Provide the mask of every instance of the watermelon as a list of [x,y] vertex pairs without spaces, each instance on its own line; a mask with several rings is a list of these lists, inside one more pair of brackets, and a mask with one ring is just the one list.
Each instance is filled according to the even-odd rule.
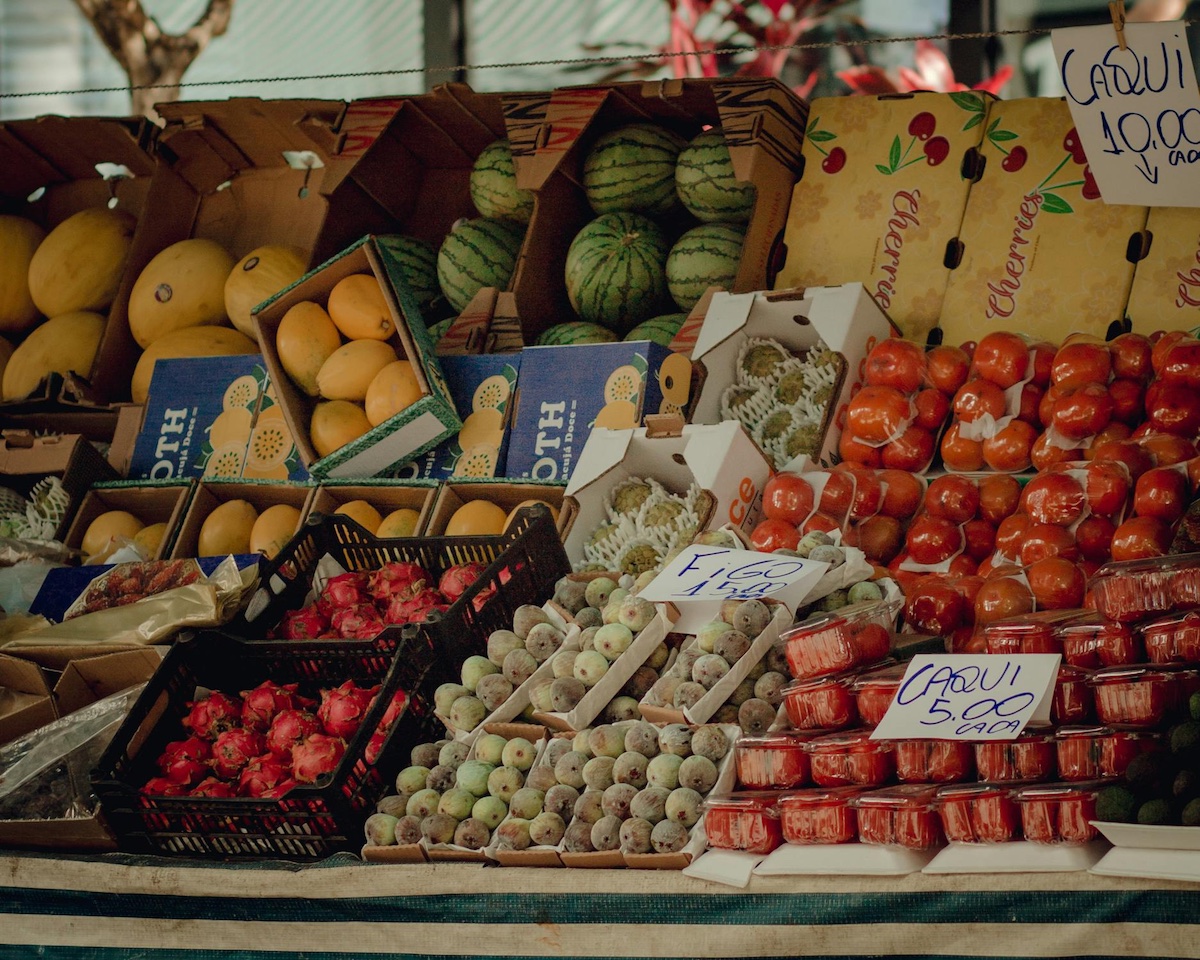
[[537,345],[567,345],[585,343],[604,343],[617,341],[617,335],[607,328],[597,324],[580,321],[571,321],[552,326],[539,335],[536,341]]
[[675,183],[678,196],[686,209],[700,220],[707,222],[747,222],[755,204],[756,190],[752,184],[738,180],[735,175],[729,151],[722,131],[715,127],[696,136],[680,154],[675,169]]
[[481,217],[459,223],[445,239],[437,256],[437,276],[442,290],[454,310],[461,312],[483,287],[506,289],[512,277],[524,235],[524,227],[512,221],[495,218]]
[[400,272],[422,311],[427,311],[430,306],[442,294],[439,286],[437,268],[437,252],[431,244],[411,236],[396,235],[380,238],[380,242],[391,255],[392,263]]
[[675,187],[675,170],[677,159],[686,142],[672,131],[646,123],[626,125],[611,131],[598,138],[585,158],[583,166],[583,184],[588,201],[598,214],[627,211],[660,214],[671,210],[678,202]]
[[666,276],[671,296],[682,310],[690,312],[710,285],[731,289],[738,271],[746,229],[738,224],[706,223],[685,232],[671,250],[666,263]]
[[664,234],[654,222],[637,213],[606,213],[587,224],[574,238],[567,252],[565,274],[566,289],[572,305],[583,320],[601,325],[620,333],[661,312],[668,301],[665,267],[669,246]]
[[534,196],[532,191],[517,188],[515,166],[509,141],[500,139],[487,146],[475,161],[469,181],[470,196],[479,213],[484,216],[511,220],[521,223],[528,223],[533,212]]
[[648,340],[668,347],[686,318],[687,313],[673,313],[652,318],[637,325],[628,332],[623,339],[627,341]]

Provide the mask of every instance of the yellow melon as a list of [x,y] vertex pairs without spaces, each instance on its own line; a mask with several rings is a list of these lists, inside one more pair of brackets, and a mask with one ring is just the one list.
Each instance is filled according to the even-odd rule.
[[326,360],[317,373],[317,384],[320,395],[329,400],[347,400],[360,402],[365,399],[370,384],[381,369],[397,360],[395,350],[389,344],[376,340],[353,340],[335,350]]
[[197,556],[214,556],[250,553],[250,535],[259,515],[255,507],[244,499],[236,499],[222,503],[210,512],[203,522],[198,535]]
[[445,532],[446,536],[470,535],[475,536],[497,535],[503,532],[506,521],[506,512],[496,504],[485,500],[472,500],[465,503],[457,509],[448,522]]
[[400,508],[393,511],[383,518],[376,532],[376,536],[384,538],[413,537],[419,517],[418,511],[411,508]]
[[85,377],[90,374],[105,326],[105,317],[93,312],[77,311],[53,318],[34,329],[24,341],[14,350],[5,367],[3,377],[0,381],[0,392],[5,400],[19,399],[30,395],[51,372],[65,374],[72,371]]
[[317,375],[325,361],[342,345],[341,335],[327,313],[319,304],[304,300],[290,308],[281,319],[276,332],[276,349],[282,366],[295,385],[306,394],[313,397],[318,396]]
[[310,420],[310,439],[318,456],[325,457],[368,432],[372,428],[361,406],[345,400],[332,400],[316,404]]
[[147,559],[154,559],[158,556],[159,550],[167,530],[167,524],[163,522],[158,522],[145,527],[133,537],[133,543],[140,548]]
[[209,325],[228,325],[224,302],[224,285],[234,265],[233,257],[219,244],[209,239],[194,238],[172,244],[156,255],[140,273],[131,291],[128,309],[129,328],[136,342],[144,348],[171,332],[186,328]]
[[35,251],[45,236],[45,231],[37,224],[23,217],[3,215],[0,219],[0,332],[17,334],[25,332],[38,322],[40,315],[29,291],[28,270]]
[[328,298],[327,309],[332,320],[339,330],[349,339],[363,339],[386,340],[395,328],[393,317],[377,279],[371,274],[354,274],[344,278],[333,287]]
[[365,412],[373,426],[382,423],[422,398],[422,391],[411,362],[406,359],[399,359],[384,366],[369,383],[365,396]]
[[258,344],[232,328],[220,327],[187,327],[169,333],[158,339],[141,354],[131,381],[131,393],[134,403],[145,403],[154,366],[156,359],[251,354],[258,352]]
[[251,528],[249,547],[251,553],[262,553],[269,559],[275,557],[291,538],[299,525],[301,517],[299,509],[289,504],[276,504],[261,512]]
[[86,558],[101,558],[112,552],[118,545],[115,541],[122,539],[133,539],[145,526],[140,519],[128,511],[118,510],[104,511],[91,521],[84,533],[81,544],[81,549]]
[[79,211],[56,226],[39,245],[29,261],[28,284],[30,296],[40,312],[49,317],[84,310],[105,312],[116,296],[131,243],[136,221],[132,215],[121,210],[97,207]]
[[224,286],[224,298],[225,312],[235,328],[251,338],[257,337],[251,313],[253,308],[304,276],[308,255],[299,247],[283,245],[266,245],[252,250],[235,265],[227,277]]
[[358,499],[346,502],[335,510],[335,513],[346,516],[357,522],[372,534],[377,532],[382,522],[382,517],[379,511],[365,500]]

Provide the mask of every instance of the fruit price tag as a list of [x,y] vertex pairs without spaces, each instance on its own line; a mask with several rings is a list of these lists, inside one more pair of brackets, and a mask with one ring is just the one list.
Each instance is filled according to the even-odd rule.
[[1067,153],[1059,169],[1035,189],[1033,200],[1067,180],[1082,180],[1085,198],[1095,187],[1106,204],[1200,207],[1200,94],[1183,22],[1177,20],[1154,23],[1130,23],[1123,28],[1127,49],[1122,49],[1112,25],[1052,30],[1052,41],[1068,104],[1079,135],[1063,145]]
[[1017,738],[1028,723],[1049,723],[1052,695],[1061,658],[1060,654],[968,655],[924,654],[912,658],[890,707],[872,734],[872,739],[1011,740]]
[[643,598],[657,602],[671,602],[680,611],[680,617],[673,629],[686,633],[715,618],[724,600],[771,599],[782,603],[794,611],[830,567],[828,563],[801,558],[718,547],[692,545],[685,549],[639,593]]

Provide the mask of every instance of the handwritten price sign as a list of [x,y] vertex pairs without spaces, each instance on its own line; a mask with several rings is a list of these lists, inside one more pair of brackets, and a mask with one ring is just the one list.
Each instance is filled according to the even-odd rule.
[[1068,103],[1097,187],[1105,203],[1151,206],[1200,206],[1200,95],[1182,21],[1135,23],[1125,25],[1126,50],[1120,50],[1112,25],[1052,30],[1052,41]]
[[1010,740],[1016,738],[1030,721],[1049,722],[1051,697],[1061,657],[1057,654],[983,655],[936,655],[918,655],[911,661],[891,706],[873,733],[872,739]]

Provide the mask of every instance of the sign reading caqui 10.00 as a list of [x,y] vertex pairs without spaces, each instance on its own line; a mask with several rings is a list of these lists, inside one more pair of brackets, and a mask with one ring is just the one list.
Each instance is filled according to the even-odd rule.
[[1101,197],[1106,203],[1151,206],[1200,206],[1200,93],[1182,21],[1128,24],[1123,28],[1124,50],[1112,25],[1053,30],[1052,39],[1068,104]]

